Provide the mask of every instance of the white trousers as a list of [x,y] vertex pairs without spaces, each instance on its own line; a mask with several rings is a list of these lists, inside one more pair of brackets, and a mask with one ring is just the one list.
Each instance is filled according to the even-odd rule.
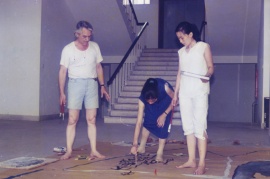
[[192,97],[188,97],[180,94],[179,98],[180,106],[180,110],[184,135],[188,135],[193,134],[198,138],[204,140],[205,140],[204,133],[204,131],[206,135],[207,124],[208,104],[208,94],[204,94],[199,96]]

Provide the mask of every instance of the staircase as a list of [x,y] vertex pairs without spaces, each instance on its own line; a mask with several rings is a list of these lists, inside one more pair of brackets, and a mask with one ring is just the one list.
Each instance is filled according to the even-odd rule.
[[[175,88],[176,77],[178,69],[178,56],[177,49],[145,49],[142,53],[135,65],[133,69],[130,73],[129,80],[125,84],[122,91],[119,92],[119,97],[116,99],[111,99],[116,101],[114,101],[108,114],[108,116],[104,116],[104,123],[116,123],[135,124],[137,119],[138,102],[138,98],[145,82],[149,77],[156,78],[162,78],[170,83]],[[173,125],[181,125],[179,107],[178,105],[174,108],[173,121]]]

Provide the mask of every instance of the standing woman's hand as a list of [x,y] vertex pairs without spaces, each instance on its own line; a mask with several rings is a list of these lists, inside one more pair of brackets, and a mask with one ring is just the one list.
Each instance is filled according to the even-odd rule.
[[176,106],[178,102],[178,97],[176,96],[174,96],[171,103],[172,106]]

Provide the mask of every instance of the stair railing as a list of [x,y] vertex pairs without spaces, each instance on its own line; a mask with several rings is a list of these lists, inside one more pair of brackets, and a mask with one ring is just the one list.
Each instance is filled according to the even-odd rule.
[[[205,42],[205,27],[207,24],[207,22],[206,21],[202,21],[200,29],[200,37],[202,37],[202,41]],[[203,33],[204,34],[202,34],[202,33]],[[203,35],[203,38],[202,36]]]
[[133,17],[129,17],[129,18],[133,27],[133,31],[135,32],[139,31],[137,29],[138,26],[142,26],[140,30],[133,41],[131,45],[125,54],[123,58],[112,75],[107,83],[111,97],[111,101],[109,107],[109,111],[111,111],[111,108],[115,101],[119,96],[124,87],[127,83],[130,73],[132,70],[142,51],[145,47],[146,41],[146,34],[142,32],[144,32],[149,23],[147,22],[142,23],[138,22],[137,17],[135,11],[131,2],[131,0],[129,0],[129,5],[126,6],[126,14]]

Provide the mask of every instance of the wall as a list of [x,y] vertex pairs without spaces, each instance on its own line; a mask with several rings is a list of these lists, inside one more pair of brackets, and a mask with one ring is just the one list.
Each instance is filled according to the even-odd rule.
[[40,60],[39,62],[40,54],[41,18],[41,0],[26,0],[22,1],[14,0],[0,0],[0,40],[0,82],[1,86],[0,91],[0,114],[1,118],[13,119],[18,118],[24,118],[21,116],[27,116],[27,118],[31,120],[33,116],[39,115],[39,94]]
[[228,122],[235,122],[252,123],[252,105],[255,99],[255,64],[228,64],[215,64],[215,72],[211,80],[211,90],[209,100],[209,114],[208,119],[209,121]]
[[139,22],[144,22],[148,21],[149,23],[149,24],[146,31],[144,32],[147,32],[146,38],[147,44],[147,48],[158,48],[158,23],[159,13],[158,15],[159,7],[159,1],[157,0],[152,0],[150,5],[134,5],[134,9],[135,11]]
[[59,66],[61,56],[61,52],[64,46],[74,40],[74,35],[73,35],[77,21],[75,19],[65,1],[43,0],[42,3],[42,13],[41,36],[41,45],[40,68],[40,115],[43,118],[49,115],[59,113],[59,97],[58,78]]

